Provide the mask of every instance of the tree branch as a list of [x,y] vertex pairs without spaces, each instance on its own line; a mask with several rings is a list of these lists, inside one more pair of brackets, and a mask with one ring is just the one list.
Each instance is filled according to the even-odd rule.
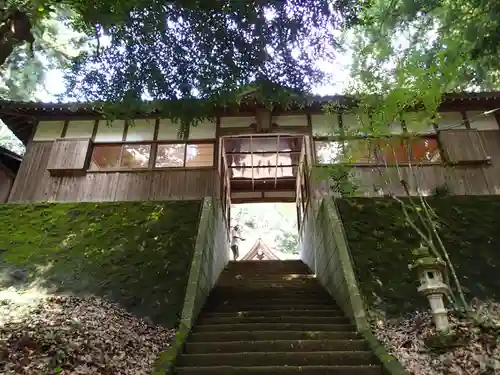
[[27,14],[18,10],[13,11],[8,13],[4,20],[3,24],[0,28],[0,66],[4,64],[13,51],[16,46],[26,41],[29,45],[31,53],[33,53],[33,49],[34,37],[31,30],[32,27],[31,22]]

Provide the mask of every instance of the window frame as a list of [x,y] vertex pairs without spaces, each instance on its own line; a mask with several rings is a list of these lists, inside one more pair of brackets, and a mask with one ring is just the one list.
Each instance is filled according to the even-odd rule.
[[[88,173],[123,172],[134,172],[176,170],[188,170],[211,169],[215,168],[215,162],[216,154],[215,150],[216,146],[216,140],[183,140],[171,141],[156,140],[152,141],[132,141],[128,142],[124,141],[120,142],[97,142],[92,144],[92,147],[89,147],[89,152],[88,156],[89,160],[88,167],[86,171]],[[104,168],[98,169],[92,168],[92,157],[96,147],[109,146],[120,146],[119,164],[121,165],[124,148],[132,145],[149,145],[150,147],[148,166],[146,167],[135,168],[123,167]],[[175,145],[178,144],[184,144],[183,166],[155,167],[157,156],[158,146],[163,145]],[[186,166],[186,162],[188,145],[200,145],[203,144],[207,144],[212,145],[213,154],[211,166]]]
[[403,134],[399,135],[391,135],[376,137],[371,136],[361,137],[314,137],[313,142],[315,165],[318,166],[322,166],[342,164],[358,167],[371,166],[386,166],[379,155],[380,150],[375,149],[375,155],[373,161],[365,162],[355,162],[353,163],[342,161],[334,163],[320,163],[318,160],[318,153],[317,142],[339,142],[342,149],[342,154],[345,155],[345,143],[349,141],[364,140],[368,140],[377,141],[386,140],[390,142],[394,140],[401,140],[408,152],[410,153],[412,141],[418,140],[423,141],[430,139],[436,142],[437,150],[439,153],[439,161],[417,161],[412,158],[410,162],[407,160],[396,163],[392,162],[386,164],[389,166],[423,166],[428,166],[443,165],[445,161],[442,147],[437,134],[416,135]]

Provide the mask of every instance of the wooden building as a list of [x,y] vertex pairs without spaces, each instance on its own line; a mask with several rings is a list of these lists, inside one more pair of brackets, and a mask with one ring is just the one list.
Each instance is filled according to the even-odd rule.
[[[371,153],[366,136],[345,140],[331,138],[332,129],[355,128],[359,122],[358,117],[348,113],[325,115],[322,106],[331,101],[347,101],[344,97],[313,97],[307,106],[296,106],[269,112],[259,105],[242,104],[238,111],[215,107],[213,120],[203,122],[192,128],[184,139],[178,139],[178,125],[153,113],[139,114],[133,121],[116,120],[109,124],[92,106],[80,104],[51,104],[0,102],[0,117],[28,148],[7,202],[41,202],[199,199],[206,196],[220,196],[228,215],[230,203],[259,202],[296,202],[301,218],[309,197],[332,194],[329,184],[311,177],[312,167],[342,162],[342,154],[350,153],[349,163],[355,167],[352,172],[359,183],[358,195],[375,196],[389,192],[405,195],[399,180],[402,175],[412,189],[419,189],[427,193],[446,185],[451,194],[500,194],[500,92],[487,93],[447,95],[441,106],[439,119],[427,126],[412,123],[411,117],[402,122],[389,124],[383,143],[395,146],[390,154]],[[385,167],[383,174],[394,177],[380,184],[380,167],[392,162],[398,158],[399,169]],[[403,136],[409,132],[419,134],[410,138]]]
[[21,164],[22,157],[7,149],[1,146],[0,147],[0,203],[6,203],[15,180],[16,176]]
[[248,252],[243,256],[241,258],[242,261],[256,261],[277,260],[281,259],[259,238]]

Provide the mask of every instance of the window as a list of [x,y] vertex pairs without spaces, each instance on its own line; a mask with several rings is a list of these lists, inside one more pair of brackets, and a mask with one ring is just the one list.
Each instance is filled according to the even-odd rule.
[[338,163],[342,161],[343,153],[343,143],[335,141],[330,142],[326,141],[315,141],[316,152],[316,156],[318,164],[333,164]]
[[375,150],[376,146],[376,142],[371,139],[352,139],[344,142],[344,157],[343,161],[348,163],[359,164],[370,164],[376,162],[376,154]]
[[121,169],[125,170],[136,169],[149,169],[152,155],[156,155],[154,162],[154,168],[175,168],[184,167],[188,168],[209,167],[213,167],[214,149],[214,143],[178,143],[166,144],[144,143],[138,144],[132,143],[119,145],[113,144],[98,144],[94,146],[91,159],[90,170],[111,170]]
[[384,164],[409,163],[409,152],[408,145],[406,140],[401,138],[391,138],[389,139],[382,139],[376,141],[376,153],[379,163]]
[[213,166],[214,152],[214,144],[188,144],[186,152],[186,167],[208,167]]
[[151,145],[147,144],[141,144],[137,145],[123,145],[120,167],[127,168],[146,168],[149,166],[149,162],[151,151]]
[[107,169],[111,169],[118,168],[120,164],[120,158],[122,146],[108,145],[96,145],[93,150],[90,168],[94,170]]
[[184,167],[184,161],[186,145],[184,144],[158,144],[155,166],[156,168],[179,167]]
[[438,163],[441,161],[441,157],[437,139],[430,137],[406,138],[395,137],[383,139],[357,139],[345,141],[315,141],[317,161],[320,164],[334,164],[338,163],[365,164],[407,164]]
[[412,162],[417,164],[424,163],[432,163],[441,162],[441,155],[437,139],[433,138],[415,138],[410,140],[409,145],[411,156]]

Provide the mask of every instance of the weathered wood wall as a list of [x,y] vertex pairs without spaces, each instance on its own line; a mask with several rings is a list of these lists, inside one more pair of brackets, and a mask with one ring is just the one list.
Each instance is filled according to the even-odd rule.
[[63,139],[61,140],[56,140],[53,144],[48,162],[47,168],[51,173],[53,175],[63,174],[66,170],[78,170],[83,172],[88,167],[87,162],[89,158],[89,150],[91,146],[91,139]]
[[[493,130],[477,131],[456,130],[447,134],[443,145],[445,156],[449,157],[451,164],[445,165],[430,164],[413,167],[403,166],[399,168],[401,176],[408,184],[411,192],[415,194],[417,186],[424,193],[431,194],[435,189],[446,185],[450,194],[459,195],[500,195],[500,131]],[[353,170],[353,182],[359,187],[356,196],[379,196],[385,194],[406,195],[400,180],[400,176],[395,168],[360,166]],[[312,188],[314,197],[318,198],[322,196],[333,194],[325,181],[316,181],[312,180]]]
[[7,168],[5,167],[0,163],[0,203],[3,203],[7,201],[12,186],[14,182],[15,177],[10,173],[9,173]]
[[138,172],[126,172],[90,173],[79,176],[73,176],[55,177],[51,176],[47,168],[53,145],[53,142],[32,142],[27,150],[10,195],[9,202],[31,202],[54,201],[58,202],[79,201],[121,201],[144,200],[183,200],[198,199],[218,193],[216,168],[165,170]]

